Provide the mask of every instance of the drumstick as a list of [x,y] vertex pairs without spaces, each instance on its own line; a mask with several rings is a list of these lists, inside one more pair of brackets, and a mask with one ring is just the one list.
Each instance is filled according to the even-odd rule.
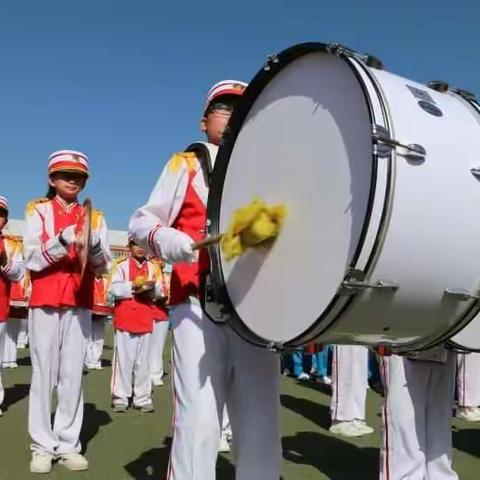
[[286,216],[286,207],[283,205],[267,205],[258,198],[254,198],[252,202],[235,211],[229,225],[227,232],[207,238],[192,244],[192,249],[196,250],[210,246],[221,242],[221,248],[227,260],[229,260],[244,253],[249,247],[259,247],[264,245],[277,236],[284,221]]
[[195,242],[192,245],[192,250],[198,250],[213,245],[218,244],[221,240],[223,238],[224,234],[220,234],[210,237],[208,237],[203,240]]

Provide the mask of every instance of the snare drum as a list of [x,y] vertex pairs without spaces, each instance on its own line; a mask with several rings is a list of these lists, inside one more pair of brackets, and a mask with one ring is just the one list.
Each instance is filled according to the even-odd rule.
[[383,70],[380,61],[337,45],[311,43],[294,46],[269,59],[250,84],[233,116],[213,170],[207,208],[208,228],[211,235],[226,231],[234,210],[259,196],[268,203],[286,203],[289,214],[278,238],[269,250],[253,249],[228,263],[218,247],[211,248],[211,277],[206,294],[206,312],[225,320],[250,343],[275,349],[297,347],[312,341],[322,343],[387,345],[397,352],[425,349],[451,337],[474,317],[479,309],[476,295],[480,282],[480,221],[475,221],[480,198],[480,129],[477,112],[456,95],[433,89]]

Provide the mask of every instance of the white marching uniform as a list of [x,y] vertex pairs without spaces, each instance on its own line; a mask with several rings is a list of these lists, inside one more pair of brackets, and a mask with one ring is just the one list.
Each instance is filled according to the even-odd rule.
[[247,343],[238,337],[229,326],[216,324],[204,314],[198,300],[200,267],[197,263],[187,264],[174,254],[185,248],[191,252],[192,239],[197,240],[204,237],[206,206],[208,189],[200,163],[194,154],[182,153],[174,156],[164,169],[146,205],[134,212],[128,230],[136,242],[154,255],[174,264],[171,285],[171,303],[173,308],[170,315],[173,335],[172,371],[174,390],[173,438],[168,476],[168,480],[214,480],[224,407],[227,402],[233,433],[233,444],[236,463],[236,480],[279,480],[281,452],[278,420],[279,398],[279,357]]
[[[0,231],[0,238],[3,243],[6,255],[8,260],[6,265],[0,268],[0,294],[2,298],[0,298],[1,303],[0,320],[0,360],[4,358],[4,349],[8,326],[7,319],[8,315],[9,295],[8,291],[10,283],[20,281],[23,277],[25,271],[23,259],[21,253],[20,243],[8,237],[3,237]],[[1,368],[0,370],[0,407],[4,400],[4,390],[1,375]]]
[[[155,309],[153,328],[150,343],[150,375],[153,383],[162,382],[162,378],[165,374],[163,356],[164,350],[169,328],[168,311],[165,306],[157,306]],[[159,288],[163,291],[162,295],[168,299],[170,286],[170,274],[167,273],[165,264],[162,265],[157,263],[157,281]]]
[[454,480],[459,478],[452,468],[452,452],[451,421],[453,401],[455,372],[455,354],[444,350],[445,362],[414,360],[406,357],[394,355],[383,357],[381,365],[385,391],[385,401],[383,411],[383,443],[381,449],[380,480]]
[[[115,336],[115,348],[113,361],[111,385],[112,401],[114,405],[128,405],[128,399],[133,395],[133,405],[138,408],[152,403],[151,396],[152,385],[150,375],[150,344],[153,325],[153,311],[150,305],[136,302],[132,285],[135,275],[129,270],[134,267],[139,267],[138,272],[144,271],[147,281],[155,281],[156,267],[152,262],[146,260],[141,264],[130,256],[128,259],[119,262],[113,269],[110,291],[116,302],[114,318]],[[156,282],[154,297],[162,296],[161,286]],[[132,387],[132,375],[133,377],[133,390]]]
[[92,321],[91,334],[89,338],[85,362],[85,366],[89,369],[102,369],[101,360],[104,344],[106,320],[113,312],[113,307],[110,302],[108,293],[110,281],[109,276],[105,275],[94,279],[94,304],[92,312]]
[[101,359],[103,351],[105,335],[105,319],[98,319],[96,320],[92,320],[91,329],[91,333],[88,342],[86,356],[85,361],[85,365],[89,368],[97,368],[101,367]]
[[164,369],[163,354],[169,328],[169,324],[168,320],[157,321],[155,320],[153,324],[153,329],[150,342],[150,376],[152,380],[161,380],[165,373]]
[[332,365],[332,394],[330,408],[332,422],[350,421],[356,419],[361,420],[365,420],[365,409],[368,381],[368,349],[362,346],[342,345],[335,345],[333,354]]
[[[52,200],[42,199],[30,203],[27,208],[24,241],[25,263],[31,274],[32,287],[28,323],[32,369],[32,377],[29,400],[28,429],[33,442],[31,448],[33,452],[45,452],[55,455],[81,452],[79,437],[83,418],[82,376],[87,345],[91,327],[91,305],[87,308],[83,304],[90,303],[74,294],[79,277],[65,266],[72,251],[64,247],[59,240],[59,218],[72,225],[76,223],[74,212],[80,210],[78,204],[68,205],[57,197]],[[95,209],[92,219],[92,239],[96,246],[89,259],[89,269],[98,276],[108,271],[111,258],[107,237],[107,228],[102,214]],[[55,385],[57,394],[57,406],[52,427],[51,418],[52,396]],[[63,301],[62,292],[70,292],[70,300]],[[56,307],[55,302],[63,303]],[[49,274],[42,275],[48,269]]]
[[24,318],[20,319],[19,331],[17,339],[17,347],[20,348],[24,348],[27,346],[28,342],[28,318]]
[[468,354],[457,354],[457,387],[458,407],[480,407],[480,353],[470,353]]
[[3,368],[8,367],[17,362],[17,344],[20,327],[21,319],[17,318],[9,318],[6,324],[6,331],[4,347],[3,362]]

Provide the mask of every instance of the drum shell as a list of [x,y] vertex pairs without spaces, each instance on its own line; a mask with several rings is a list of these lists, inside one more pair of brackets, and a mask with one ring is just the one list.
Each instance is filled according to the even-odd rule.
[[[410,160],[397,151],[394,164],[395,169],[392,207],[379,255],[368,276],[369,281],[390,280],[400,287],[394,292],[371,290],[356,296],[346,313],[320,337],[318,341],[336,343],[389,344],[398,350],[422,348],[433,345],[445,337],[446,333],[461,327],[464,317],[472,307],[473,301],[459,301],[445,294],[445,289],[459,287],[468,291],[477,291],[480,278],[480,258],[475,253],[480,231],[480,222],[472,222],[473,208],[480,200],[480,183],[469,170],[480,155],[480,132],[477,117],[456,98],[436,91],[388,72],[369,69],[381,88],[391,119],[393,136],[404,144],[419,144],[427,150],[425,161]],[[408,85],[428,94],[443,114],[440,118],[430,114],[419,107]]]

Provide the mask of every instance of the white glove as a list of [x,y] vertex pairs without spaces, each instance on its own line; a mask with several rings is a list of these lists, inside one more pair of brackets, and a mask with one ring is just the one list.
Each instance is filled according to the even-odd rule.
[[76,237],[75,230],[76,226],[74,225],[70,225],[63,230],[59,236],[59,239],[61,243],[67,245],[67,246],[72,245],[75,243]]
[[192,263],[198,261],[198,252],[192,249],[193,240],[190,236],[176,229],[167,227],[164,227],[159,229],[155,236],[155,242],[160,252],[161,257],[168,263],[173,264],[183,262]]

